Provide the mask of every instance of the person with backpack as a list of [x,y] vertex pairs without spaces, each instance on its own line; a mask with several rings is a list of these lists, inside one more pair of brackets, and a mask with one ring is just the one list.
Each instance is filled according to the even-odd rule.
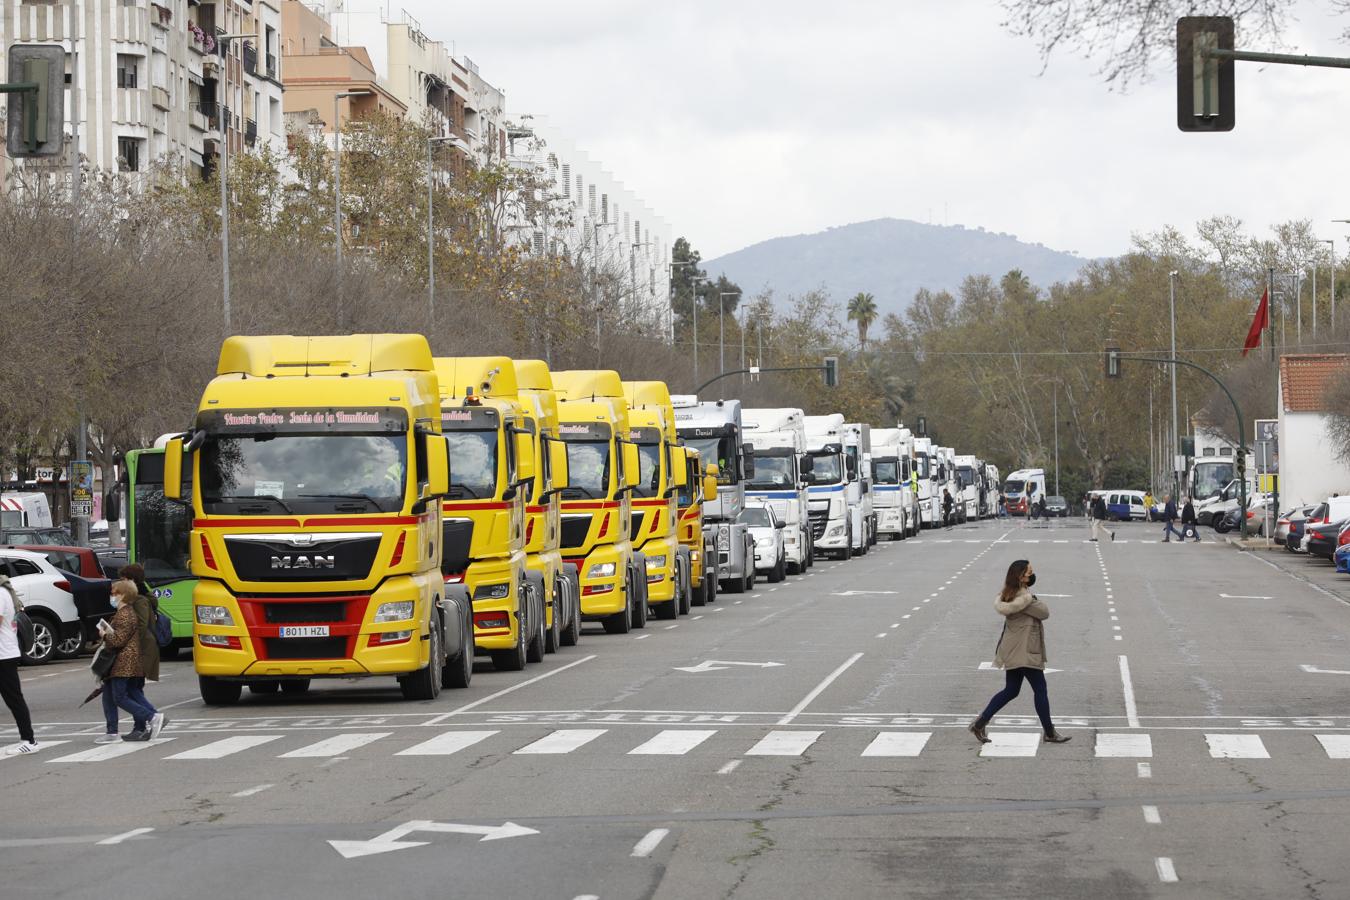
[[1071,739],[1056,732],[1051,716],[1044,670],[1047,662],[1043,621],[1049,617],[1049,608],[1031,590],[1037,578],[1029,560],[1017,560],[1011,564],[1005,577],[1005,584],[995,604],[995,609],[1004,619],[1004,628],[997,644],[994,663],[1005,670],[1005,688],[991,698],[984,711],[967,727],[980,743],[990,743],[986,730],[994,715],[1019,695],[1023,681],[1030,682],[1034,696],[1034,706],[1043,729],[1043,740],[1047,743],[1065,743]]
[[[105,693],[110,693],[114,704],[133,716],[133,732],[121,737],[123,741],[147,741],[157,737],[169,720],[166,716],[154,708],[144,696],[143,687],[147,669],[143,658],[144,630],[136,609],[140,598],[135,583],[128,579],[120,579],[112,584],[111,592],[117,604],[117,611],[111,621],[111,633],[104,641],[118,652],[105,685]],[[156,647],[153,667],[154,675],[158,675]]]
[[1104,524],[1108,517],[1108,513],[1104,497],[1100,494],[1094,494],[1091,498],[1089,515],[1091,522],[1091,542],[1097,542],[1100,532],[1107,532],[1113,542],[1115,538],[1115,532],[1107,529]]
[[7,754],[25,754],[35,752],[38,748],[30,713],[23,694],[19,673],[21,651],[20,642],[19,615],[23,606],[7,575],[0,574],[0,695],[14,718],[19,732],[20,742],[6,749]]

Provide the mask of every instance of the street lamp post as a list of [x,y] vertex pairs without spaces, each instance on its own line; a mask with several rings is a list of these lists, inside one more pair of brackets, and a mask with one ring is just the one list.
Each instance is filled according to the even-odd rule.
[[1324,239],[1321,241],[1328,244],[1330,249],[1331,289],[1331,328],[1333,340],[1335,335],[1335,318],[1336,284],[1335,243],[1334,239]]
[[[1180,474],[1176,461],[1180,447],[1180,440],[1178,427],[1176,366],[1171,366],[1171,415],[1172,419],[1171,466],[1173,477],[1173,498],[1180,498]],[[1171,358],[1176,359],[1176,325],[1175,316],[1176,282],[1179,272],[1175,270],[1169,272],[1171,335]]]
[[674,274],[674,269],[678,267],[692,265],[692,261],[673,261],[665,265],[668,269],[669,299],[670,305],[669,314],[669,335],[672,348],[675,343],[675,328],[673,302],[675,293]]
[[339,105],[340,100],[353,97],[368,96],[374,92],[367,90],[337,92],[334,96],[334,128],[335,142],[334,165],[335,201],[335,238],[338,291],[339,323],[345,321],[345,309],[343,293],[343,253],[340,164],[341,154],[341,129]]
[[432,137],[427,140],[427,179],[428,201],[427,233],[428,255],[428,285],[429,323],[428,338],[433,336],[435,321],[435,272],[434,249],[434,173],[433,148],[435,144],[456,141],[455,136]]
[[691,295],[693,334],[693,365],[694,381],[698,384],[699,372],[699,350],[698,341],[699,335],[697,317],[698,304],[697,287],[700,282],[706,282],[706,278],[702,276],[695,276],[691,281]]
[[228,109],[229,89],[228,69],[229,63],[228,44],[232,40],[254,38],[254,34],[226,34],[217,36],[217,43],[220,47],[222,56],[221,69],[221,92],[216,111],[221,134],[220,157],[220,197],[221,219],[223,307],[224,328],[227,338],[232,330],[231,290],[229,256],[228,169],[228,148],[229,140],[226,113]]
[[723,292],[719,293],[719,374],[725,373],[724,350],[724,322],[725,318],[724,299],[727,296],[740,296],[740,291],[734,292]]

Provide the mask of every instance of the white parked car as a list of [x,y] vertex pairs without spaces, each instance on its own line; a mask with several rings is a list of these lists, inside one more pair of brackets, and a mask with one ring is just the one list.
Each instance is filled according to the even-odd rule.
[[786,557],[783,533],[786,525],[775,514],[771,506],[746,506],[739,515],[738,521],[747,526],[754,542],[755,568],[757,572],[765,573],[769,582],[781,582],[786,576]]
[[9,577],[34,626],[35,643],[31,653],[24,656],[25,662],[38,663],[76,656],[82,648],[83,640],[79,616],[66,574],[52,565],[43,553],[9,548],[0,549],[0,567]]
[[766,506],[772,509],[776,519],[783,524],[783,545],[786,564],[787,574],[801,574],[813,563],[810,557],[811,541],[808,523],[801,520],[800,506],[796,502],[774,499],[763,499],[758,505]]

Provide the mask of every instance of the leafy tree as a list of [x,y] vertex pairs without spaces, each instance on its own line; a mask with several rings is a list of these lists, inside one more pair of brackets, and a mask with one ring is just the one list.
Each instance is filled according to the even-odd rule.
[[867,343],[868,331],[878,314],[878,309],[874,296],[869,293],[860,292],[848,301],[847,312],[847,319],[856,323],[858,333],[860,349],[865,351]]

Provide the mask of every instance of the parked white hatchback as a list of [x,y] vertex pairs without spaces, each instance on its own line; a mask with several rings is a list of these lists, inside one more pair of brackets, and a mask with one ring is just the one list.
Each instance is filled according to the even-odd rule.
[[34,625],[35,641],[31,652],[22,658],[26,663],[40,663],[76,656],[81,649],[83,640],[79,616],[66,574],[52,565],[42,553],[10,548],[0,549],[0,570],[7,574]]
[[755,568],[757,572],[765,573],[769,582],[781,582],[786,576],[786,558],[783,533],[785,524],[775,513],[772,507],[763,505],[746,506],[740,514],[739,521],[746,525],[754,541]]

